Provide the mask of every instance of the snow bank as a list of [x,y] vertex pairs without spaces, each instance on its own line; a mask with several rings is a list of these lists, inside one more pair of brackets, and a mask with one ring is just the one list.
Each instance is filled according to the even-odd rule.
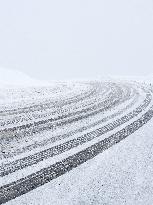
[[11,69],[1,68],[0,66],[0,87],[7,87],[14,86],[12,87],[20,86],[24,87],[31,86],[38,86],[49,85],[49,83],[41,81],[31,78],[27,75],[15,69],[9,70]]

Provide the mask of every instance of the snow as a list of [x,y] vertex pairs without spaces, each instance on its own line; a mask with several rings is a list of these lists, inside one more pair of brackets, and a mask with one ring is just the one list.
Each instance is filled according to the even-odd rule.
[[13,86],[16,87],[35,86],[49,85],[49,83],[40,81],[29,77],[29,76],[23,73],[18,70],[14,69],[9,69],[0,67],[0,87],[3,87],[4,88]]
[[51,205],[49,204],[58,205],[62,204],[65,205],[81,205],[79,204],[88,205],[133,205],[152,205],[153,201],[153,135],[152,131],[153,119],[143,129],[133,134],[123,141],[102,153],[95,158],[85,163],[79,167],[47,184],[38,188],[21,197],[5,204],[18,205],[22,204],[27,205]]
[[[116,77],[107,78],[101,89],[99,82],[77,82],[73,81],[48,84],[42,83],[29,77],[22,73],[4,69],[0,69],[0,106],[2,114],[0,118],[0,131],[5,127],[4,134],[0,132],[0,137],[2,137],[1,148],[8,152],[11,146],[11,151],[19,151],[22,147],[25,148],[36,142],[40,143],[53,137],[61,135],[89,125],[93,125],[97,121],[112,115],[114,117],[107,120],[100,124],[95,125],[60,140],[24,152],[9,158],[1,158],[0,164],[11,163],[26,156],[31,156],[36,153],[76,138],[108,124],[119,118],[123,117],[134,110],[146,100],[146,92],[150,92],[150,87],[145,85],[151,82],[151,80],[140,80],[140,78],[129,80],[124,78]],[[134,205],[153,205],[153,136],[152,132],[153,128],[153,118],[148,123],[119,143],[106,150],[100,154],[67,173],[29,192],[7,202],[8,205],[51,205],[49,204],[58,205],[62,204],[65,205],[93,205],[123,205]],[[83,109],[90,106],[91,103],[98,106],[98,103],[110,98],[110,102],[112,102],[111,95],[117,100],[120,95],[119,89],[123,90],[122,99],[126,98],[128,91],[130,91],[129,98],[121,103],[105,111],[97,113],[96,116],[92,116],[72,123],[36,134],[22,136],[24,132],[17,130],[14,138],[14,133],[7,132],[7,130],[17,126],[27,125],[26,124],[57,117],[74,112],[78,112],[77,117],[82,114],[78,113]],[[137,115],[102,136],[93,139],[53,157],[47,158],[32,165],[4,176],[0,180],[1,187],[22,178],[39,171],[49,166],[83,150],[119,131],[132,122],[140,118],[153,105],[152,98],[150,104]],[[68,104],[60,104],[74,98],[76,96],[82,96],[91,91],[93,84],[98,91],[88,98]],[[48,107],[43,107],[39,110],[31,108],[26,112],[24,109],[29,106],[34,106],[43,105],[49,103]],[[112,82],[116,84],[117,92],[113,91]],[[49,104],[56,102],[52,108]],[[9,135],[11,140],[6,141]],[[121,113],[115,116],[114,116],[114,113]],[[64,120],[62,117],[59,122]],[[17,134],[21,135],[18,139]],[[70,115],[69,119],[74,116]],[[88,114],[86,112],[81,115]]]
[[133,81],[142,83],[153,84],[153,74],[149,76],[131,76],[133,75],[128,76],[124,76],[116,75],[110,76],[100,77],[99,80],[101,80],[108,81],[106,80],[113,81],[115,80],[119,82],[123,82],[127,81],[125,82]]

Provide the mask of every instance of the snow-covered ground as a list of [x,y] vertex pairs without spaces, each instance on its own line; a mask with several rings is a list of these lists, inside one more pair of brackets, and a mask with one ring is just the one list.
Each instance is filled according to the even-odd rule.
[[62,204],[83,205],[97,204],[104,205],[117,205],[122,204],[135,205],[139,204],[152,205],[153,201],[153,131],[153,90],[150,84],[151,80],[130,79],[118,77],[104,78],[100,80],[80,81],[45,83],[34,80],[19,72],[8,71],[5,69],[0,69],[0,146],[0,204],[5,203],[9,205],[21,204],[28,205],[51,205],[49,204],[58,205]]
[[85,163],[79,167],[64,175],[30,192],[29,193],[7,203],[11,205],[22,204],[29,205],[49,205],[51,204],[58,205],[98,205],[152,205],[153,203],[153,132],[153,119],[142,129],[133,134],[123,141],[102,153],[93,159]]
[[21,87],[36,86],[49,85],[49,83],[44,81],[45,82],[37,80],[29,77],[29,76],[24,73],[20,72],[19,70],[13,69],[8,69],[0,67],[0,88],[13,87],[11,86],[16,87]]

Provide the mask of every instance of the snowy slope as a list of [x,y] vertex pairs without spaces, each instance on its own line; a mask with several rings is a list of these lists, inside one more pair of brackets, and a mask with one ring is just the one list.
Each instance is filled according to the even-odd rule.
[[36,86],[46,85],[49,83],[45,82],[44,82],[37,80],[31,78],[25,74],[19,71],[14,69],[10,69],[2,68],[0,66],[0,87],[17,86],[23,86],[21,87],[30,86]]

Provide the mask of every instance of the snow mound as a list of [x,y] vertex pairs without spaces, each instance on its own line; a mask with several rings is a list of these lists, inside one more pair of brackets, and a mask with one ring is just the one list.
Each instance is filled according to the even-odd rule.
[[23,87],[32,86],[41,86],[50,85],[46,82],[40,81],[29,77],[29,76],[24,73],[21,72],[15,69],[9,70],[11,69],[1,68],[0,66],[0,87],[12,86],[14,87],[19,86]]

